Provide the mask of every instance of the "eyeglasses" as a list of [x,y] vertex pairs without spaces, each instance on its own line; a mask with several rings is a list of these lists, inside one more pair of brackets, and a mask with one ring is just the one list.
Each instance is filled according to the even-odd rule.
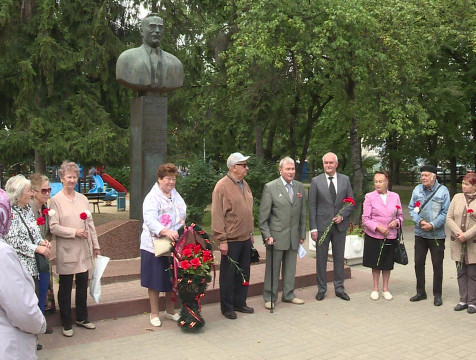
[[243,166],[244,168],[249,166],[247,165],[249,164],[244,163],[246,164],[234,164],[237,166]]
[[41,194],[46,195],[50,193],[51,193],[52,189],[50,188],[46,188],[48,189],[42,189],[38,191],[39,190],[33,190],[36,192],[41,192]]

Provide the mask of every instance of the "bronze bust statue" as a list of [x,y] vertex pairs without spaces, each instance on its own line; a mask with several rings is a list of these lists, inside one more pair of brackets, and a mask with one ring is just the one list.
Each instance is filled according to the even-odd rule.
[[164,51],[159,47],[163,34],[163,19],[156,14],[150,14],[141,21],[141,34],[143,39],[143,43],[140,47],[129,49],[121,53],[116,64],[116,80],[127,88],[141,92],[170,92],[183,86],[183,66],[179,59],[173,55]]

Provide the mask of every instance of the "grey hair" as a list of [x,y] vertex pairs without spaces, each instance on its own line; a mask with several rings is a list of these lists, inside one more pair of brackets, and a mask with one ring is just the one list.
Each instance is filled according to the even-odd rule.
[[60,179],[64,178],[66,172],[75,172],[78,178],[79,176],[79,169],[78,165],[74,162],[64,161],[61,166],[58,172]]
[[329,153],[324,154],[322,158],[323,163],[324,162],[324,158],[328,155],[334,155],[336,163],[338,163],[338,158],[336,154],[332,152],[327,152]]
[[284,164],[290,163],[295,164],[294,160],[291,158],[287,156],[285,157],[284,158],[280,160],[279,165],[280,170]]
[[9,199],[12,206],[18,204],[18,200],[23,194],[26,187],[31,186],[31,182],[22,175],[17,175],[8,179],[8,180],[5,186],[5,191]]
[[42,174],[38,173],[34,173],[28,176],[31,183],[31,185],[34,190],[38,190],[46,181],[49,181],[48,177]]

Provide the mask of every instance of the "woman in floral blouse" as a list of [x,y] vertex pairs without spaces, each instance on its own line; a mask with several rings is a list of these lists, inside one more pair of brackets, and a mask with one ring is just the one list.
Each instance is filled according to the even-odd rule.
[[38,290],[38,278],[39,274],[35,258],[35,253],[43,254],[48,259],[50,255],[50,242],[42,239],[36,220],[29,204],[33,194],[30,181],[22,175],[18,175],[10,178],[6,183],[5,190],[10,200],[12,213],[12,223],[9,233],[4,237],[4,241],[13,247],[16,251],[22,264],[28,272],[34,278],[36,290]]
[[159,308],[158,304],[160,292],[166,292],[166,305],[165,318],[176,322],[179,318],[179,314],[174,312],[174,304],[171,299],[172,295],[172,287],[169,271],[169,260],[167,255],[155,257],[153,242],[153,238],[166,237],[173,241],[178,240],[179,236],[177,230],[185,224],[186,212],[186,204],[175,188],[176,180],[178,171],[176,165],[168,163],[159,166],[157,173],[158,179],[144,200],[143,207],[143,217],[144,221],[140,247],[141,251],[141,286],[148,288],[151,309],[150,322],[155,327],[161,326],[161,321],[159,317]]

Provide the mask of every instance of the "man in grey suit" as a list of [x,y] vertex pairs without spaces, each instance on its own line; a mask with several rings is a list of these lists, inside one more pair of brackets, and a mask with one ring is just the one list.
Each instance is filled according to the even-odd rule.
[[178,58],[171,54],[162,50],[159,46],[161,42],[163,34],[163,19],[156,14],[150,14],[141,21],[141,31],[143,43],[140,47],[129,49],[120,54],[116,64],[116,78],[119,83],[133,90],[141,92],[147,91],[156,92],[169,92],[182,86],[184,77],[182,64]]
[[296,297],[294,291],[296,264],[298,246],[304,242],[306,231],[306,206],[304,186],[294,179],[295,175],[295,163],[291,158],[285,157],[280,161],[279,168],[281,176],[265,185],[260,205],[259,220],[259,225],[266,248],[266,266],[263,296],[265,303],[265,308],[269,309],[273,307],[278,295],[278,289],[280,270],[282,265],[283,288],[282,301],[297,304],[304,304],[303,300]]
[[338,161],[336,154],[330,152],[323,156],[323,166],[325,173],[315,177],[312,179],[309,197],[309,212],[311,235],[311,239],[316,242],[325,231],[329,224],[333,222],[334,224],[321,245],[316,245],[316,266],[318,291],[316,298],[319,302],[323,299],[327,289],[327,261],[329,242],[332,242],[332,248],[334,271],[334,286],[336,295],[346,301],[351,299],[345,292],[344,285],[344,260],[345,240],[348,223],[348,217],[353,209],[353,205],[346,206],[341,215],[337,215],[343,205],[344,198],[353,197],[353,193],[349,179],[346,175],[337,173]]

